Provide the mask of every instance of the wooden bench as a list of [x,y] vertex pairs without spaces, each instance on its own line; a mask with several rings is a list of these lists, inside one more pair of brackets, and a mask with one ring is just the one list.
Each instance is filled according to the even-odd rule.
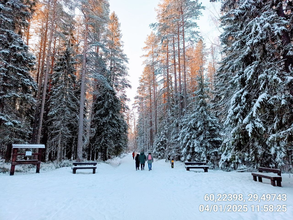
[[202,169],[205,171],[203,172],[208,172],[209,166],[207,166],[205,162],[185,162],[185,167],[188,172],[191,169]]
[[[40,171],[41,158],[42,154],[42,149],[46,148],[45,147],[45,145],[41,144],[12,144],[12,150],[13,148],[12,155],[12,160],[11,164],[10,175],[14,175],[16,165],[25,164],[29,164],[36,165],[36,173],[39,173]],[[29,160],[19,160],[18,157],[19,156],[30,158]],[[21,149],[25,150],[25,153],[18,153],[19,149]],[[34,153],[33,154],[33,150],[34,148],[36,152]]]
[[[73,171],[73,174],[76,174],[76,170],[79,169],[93,169],[93,174],[95,174],[97,162],[73,162],[74,167],[72,167]],[[90,165],[92,166],[89,166]]]
[[272,186],[276,186],[275,182],[277,182],[277,186],[280,186],[281,188],[281,183],[282,179],[281,175],[281,171],[280,169],[268,168],[263,167],[259,167],[258,170],[260,172],[255,172],[251,173],[254,181],[257,181],[257,177],[259,182],[262,182],[262,178],[266,178],[271,180],[271,184]]

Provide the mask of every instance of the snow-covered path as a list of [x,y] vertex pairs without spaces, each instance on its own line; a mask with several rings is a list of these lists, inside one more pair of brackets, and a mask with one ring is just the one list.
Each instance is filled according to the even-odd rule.
[[[262,219],[293,220],[293,176],[283,175],[282,187],[272,187],[267,179],[262,183],[254,182],[250,173],[227,172],[210,170],[207,174],[200,170],[187,172],[182,163],[175,163],[175,168],[171,169],[170,164],[162,160],[154,162],[152,171],[136,171],[131,155],[127,155],[122,158],[118,158],[107,163],[98,163],[97,173],[93,175],[91,170],[77,170],[77,174],[72,174],[71,168],[62,168],[54,170],[43,171],[41,166],[41,174],[31,173],[15,173],[14,177],[7,174],[0,174],[0,220],[108,220],[191,220],[196,219],[205,220],[222,219],[253,220]],[[204,199],[206,194],[224,197],[229,194],[234,195],[237,201],[208,202]],[[264,201],[260,199],[263,194],[272,196],[275,194],[280,196],[272,201],[268,201],[268,197]],[[247,201],[254,196],[259,196],[258,201]],[[211,211],[199,210],[208,206],[213,209]],[[240,199],[242,194],[245,201]]]

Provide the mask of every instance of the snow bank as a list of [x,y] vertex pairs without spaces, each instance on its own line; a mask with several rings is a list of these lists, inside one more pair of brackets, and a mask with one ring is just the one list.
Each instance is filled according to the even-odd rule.
[[[153,162],[153,171],[135,171],[135,165],[131,155],[120,158],[116,158],[105,163],[97,163],[97,174],[92,174],[92,170],[77,170],[77,174],[73,174],[70,166],[57,169],[44,169],[45,164],[41,164],[41,173],[36,174],[34,169],[26,173],[17,173],[13,176],[9,176],[9,173],[0,174],[0,220],[7,220],[82,220],[150,220],[180,219],[189,220],[193,219],[210,220],[229,219],[246,220],[266,219],[293,220],[293,177],[283,173],[282,187],[271,187],[269,180],[263,179],[264,183],[254,182],[250,172],[228,172],[209,170],[208,174],[200,170],[186,171],[183,164],[175,161],[175,168],[171,169],[170,163],[161,160]],[[236,201],[206,201],[213,197],[222,198],[231,194],[236,197]],[[262,195],[274,195],[274,194],[282,196],[273,201],[260,200]],[[247,201],[253,197],[259,196],[259,201]],[[245,200],[240,201],[241,194]]]

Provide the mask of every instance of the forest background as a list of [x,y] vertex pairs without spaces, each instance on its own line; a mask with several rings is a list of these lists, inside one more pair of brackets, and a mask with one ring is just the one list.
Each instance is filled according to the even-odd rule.
[[208,161],[211,166],[232,169],[243,167],[272,166],[286,169],[292,166],[293,103],[292,74],[293,53],[292,46],[292,0],[221,0],[221,15],[218,19],[221,23],[221,44],[213,43],[208,49],[199,33],[197,21],[205,12],[202,4],[196,0],[161,0],[156,9],[157,21],[151,24],[152,32],[147,36],[144,49],[144,68],[140,78],[134,105],[138,113],[135,118],[127,103],[126,90],[131,87],[128,77],[127,63],[128,59],[124,52],[119,20],[115,12],[111,12],[108,0],[38,0],[2,0],[0,6],[0,156],[9,162],[12,143],[42,143],[46,145],[46,151],[42,160],[60,162],[65,159],[76,160],[106,160],[127,150],[154,152],[155,157],[168,159]]

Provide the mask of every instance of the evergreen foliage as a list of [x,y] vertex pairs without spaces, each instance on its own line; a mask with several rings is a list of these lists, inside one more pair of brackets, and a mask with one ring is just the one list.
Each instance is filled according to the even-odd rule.
[[50,99],[48,100],[49,104],[48,120],[47,121],[48,125],[48,129],[49,135],[47,147],[47,155],[50,154],[50,159],[57,159],[59,161],[65,157],[66,152],[72,151],[71,140],[77,136],[78,118],[78,113],[79,99],[76,95],[78,87],[77,82],[76,75],[76,71],[74,67],[75,62],[72,49],[69,44],[65,51],[60,54],[57,59],[51,81],[51,89],[49,95]]
[[[242,165],[251,167],[266,166],[283,168],[292,166],[293,118],[293,24],[293,0],[222,0],[222,28],[221,42],[223,47],[222,58],[218,70],[213,50],[207,72],[203,70],[207,58],[203,38],[199,41],[196,21],[204,8],[198,0],[162,0],[158,6],[157,23],[152,24],[153,31],[146,40],[144,50],[144,69],[139,82],[138,93],[135,103],[138,113],[135,135],[139,150],[150,152],[157,158],[206,161],[230,169]],[[85,156],[88,160],[107,159],[118,155],[127,148],[127,131],[126,114],[130,125],[130,115],[128,111],[126,91],[131,87],[128,80],[127,57],[123,50],[122,34],[118,17],[114,12],[110,14],[109,0],[68,0],[64,1],[52,0],[1,0],[0,6],[0,156],[6,155],[6,161],[10,158],[11,143],[40,142],[41,138],[46,147],[47,159],[60,161],[64,158],[76,159],[82,161]],[[37,54],[37,70],[34,71],[35,60],[24,40],[29,44],[33,32],[39,39],[39,46],[34,45],[30,50]],[[213,82],[209,91],[208,78]],[[39,112],[35,102],[41,103]],[[81,12],[79,16],[75,16],[77,9]],[[33,77],[37,80],[38,88]],[[38,12],[32,17],[34,11]]]
[[114,89],[107,86],[101,84],[98,89],[98,93],[96,98],[93,104],[93,114],[91,124],[91,129],[90,146],[94,155],[100,153],[100,158],[105,161],[113,156],[117,156],[125,150],[127,146],[127,125],[121,113],[121,104],[115,93]]
[[[191,65],[197,55],[192,52],[188,49],[196,41],[198,41],[197,22],[204,8],[200,2],[196,0],[164,0],[159,3],[158,8],[157,23],[152,24],[154,31],[146,38],[144,50],[144,63],[145,67],[141,77],[137,100],[139,116],[138,125],[138,146],[153,151],[155,155],[164,155],[165,158],[174,158],[179,159],[181,154],[180,145],[178,137],[180,130],[180,125],[182,118],[187,111],[188,99],[194,91],[194,86],[189,85],[194,79],[192,74],[190,74]],[[196,68],[193,68],[193,73],[196,74]]]
[[197,89],[195,93],[195,106],[193,111],[190,115],[186,115],[183,120],[182,125],[179,136],[180,141],[180,145],[182,149],[182,154],[181,161],[206,161],[216,165],[218,161],[219,157],[219,152],[218,150],[221,144],[220,129],[217,119],[213,115],[211,111],[211,107],[209,101],[209,88],[208,83],[205,82],[202,72],[201,71],[197,79]]
[[[284,48],[282,37],[284,32],[286,32],[289,25],[289,21],[279,16],[272,6],[271,1],[249,0],[247,1],[239,1],[237,5],[232,7],[222,18],[222,24],[224,28],[224,32],[221,37],[221,41],[225,45],[224,50],[226,57],[224,58],[217,74],[217,83],[218,95],[222,100],[218,99],[218,104],[225,103],[229,105],[222,105],[223,114],[225,122],[225,138],[223,146],[223,152],[221,164],[227,166],[234,166],[234,164],[240,164],[262,166],[275,166],[282,161],[282,156],[277,159],[279,155],[284,153],[283,144],[288,141],[288,134],[292,132],[290,112],[290,105],[292,108],[292,97],[287,83],[291,81],[290,73],[286,72],[284,68],[284,60],[282,56]],[[280,132],[289,129],[287,134],[281,137]],[[282,116],[286,115],[286,121]],[[278,126],[280,122],[283,126]],[[269,141],[274,139],[278,141]]]
[[169,139],[169,126],[166,121],[161,124],[163,125],[161,131],[159,131],[154,144],[153,156],[159,159],[163,159],[166,158],[166,154],[168,154],[168,147],[170,146]]
[[125,101],[128,101],[126,94],[126,89],[131,88],[130,84],[127,78],[128,74],[126,65],[128,62],[128,57],[124,54],[123,49],[122,34],[120,28],[120,24],[117,16],[114,11],[110,16],[106,37],[107,40],[106,43],[107,52],[105,53],[106,57],[106,60],[110,75],[109,77],[110,81],[110,85],[115,89],[116,93],[120,100],[122,105],[122,110],[125,112],[128,108]]
[[34,65],[34,56],[29,53],[27,45],[24,42],[22,38],[22,32],[27,25],[27,21],[31,16],[30,12],[22,0],[12,1],[5,0],[0,2],[0,135],[1,137],[0,144],[23,143],[29,141],[31,133],[31,123],[33,110],[35,106],[35,100],[32,96],[36,90],[36,84],[30,74],[30,72]]

